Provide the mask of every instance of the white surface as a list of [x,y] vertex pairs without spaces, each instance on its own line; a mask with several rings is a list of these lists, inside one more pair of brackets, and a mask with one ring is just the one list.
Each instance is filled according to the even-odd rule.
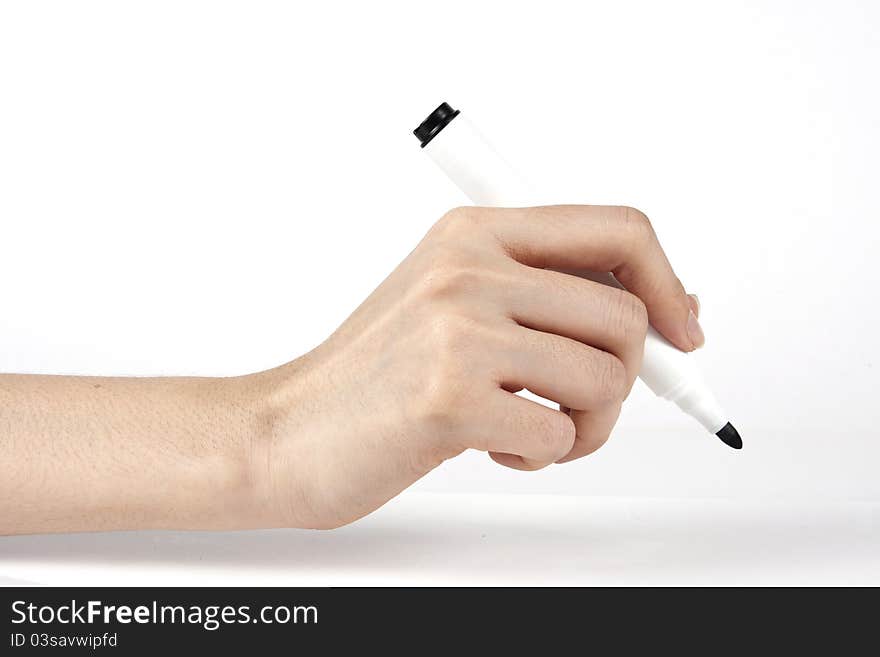
[[479,2],[450,0],[439,13],[431,3],[390,2],[3,2],[0,16],[0,371],[112,374],[233,374],[265,368],[297,356],[324,339],[408,252],[437,217],[465,200],[425,159],[410,131],[443,99],[462,109],[556,202],[626,203],[648,212],[683,282],[701,298],[708,345],[699,358],[712,388],[744,436],[745,450],[733,454],[667,404],[638,387],[610,444],[587,461],[532,475],[504,470],[477,453],[450,462],[419,484],[421,490],[636,496],[880,500],[877,388],[880,268],[875,265],[880,234],[877,155],[880,151],[880,3],[831,0],[824,2]]
[[359,523],[331,532],[295,530],[225,533],[125,533],[6,538],[0,541],[0,584],[29,583],[75,585],[422,585],[880,585],[880,503],[788,504],[693,500],[668,500],[542,496],[491,496],[407,493]]

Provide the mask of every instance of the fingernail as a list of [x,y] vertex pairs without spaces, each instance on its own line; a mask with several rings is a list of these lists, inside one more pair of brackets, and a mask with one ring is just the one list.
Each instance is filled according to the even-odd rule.
[[699,348],[703,346],[705,342],[705,336],[697,318],[693,311],[690,311],[687,322],[687,333],[695,348]]
[[688,294],[689,299],[689,303],[691,310],[697,318],[699,318],[700,312],[700,302],[698,296],[695,294]]

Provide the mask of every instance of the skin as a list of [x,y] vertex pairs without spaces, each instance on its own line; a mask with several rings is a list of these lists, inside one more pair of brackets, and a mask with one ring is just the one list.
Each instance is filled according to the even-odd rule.
[[[333,528],[349,523],[376,509],[434,468],[470,448],[485,451],[499,464],[526,471],[581,458],[605,444],[637,375],[648,322],[683,351],[702,346],[696,297],[688,296],[669,263],[646,216],[627,207],[557,206],[519,209],[459,208],[442,217],[414,250],[332,336],[308,354],[272,370],[234,378],[124,378],[0,375],[0,534],[137,529],[223,529],[269,527]],[[605,286],[561,271],[611,271],[627,290]],[[558,411],[513,394],[524,387],[559,404]]]

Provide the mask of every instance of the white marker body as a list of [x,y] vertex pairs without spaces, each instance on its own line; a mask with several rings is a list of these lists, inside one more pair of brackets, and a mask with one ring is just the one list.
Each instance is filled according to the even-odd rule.
[[[517,207],[535,205],[536,197],[533,189],[510,165],[505,162],[466,118],[460,113],[438,133],[423,149],[431,158],[470,199],[475,205]],[[727,422],[726,416],[705,382],[693,358],[673,345],[649,326],[640,377],[655,394],[676,403],[684,412],[693,417],[712,433],[717,433]],[[621,286],[611,274],[591,275],[590,278],[609,285]]]

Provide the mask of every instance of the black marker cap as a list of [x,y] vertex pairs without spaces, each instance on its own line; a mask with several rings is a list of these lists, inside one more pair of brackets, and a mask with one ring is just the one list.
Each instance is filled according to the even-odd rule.
[[459,110],[454,110],[448,103],[443,102],[412,132],[419,140],[423,149],[431,140],[437,134],[454,118],[459,114]]

